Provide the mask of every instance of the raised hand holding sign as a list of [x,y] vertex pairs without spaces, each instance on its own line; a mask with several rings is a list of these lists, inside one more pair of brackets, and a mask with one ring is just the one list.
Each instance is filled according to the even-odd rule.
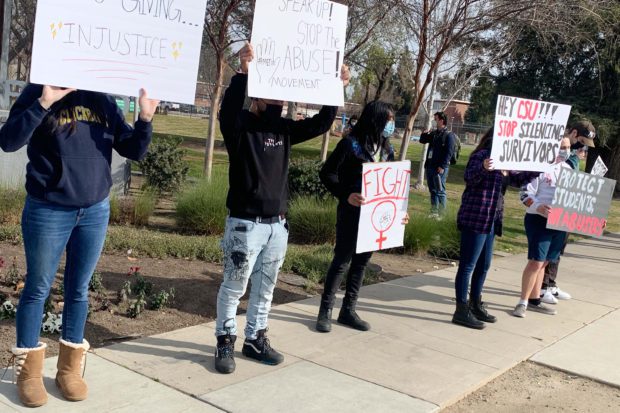
[[256,59],[250,64],[248,88],[248,93],[250,97],[338,106],[344,105],[344,93],[341,69],[344,61],[344,49],[346,34],[348,8],[340,4],[324,0],[305,2],[289,0],[257,0],[255,10],[252,32],[252,43],[256,50]]

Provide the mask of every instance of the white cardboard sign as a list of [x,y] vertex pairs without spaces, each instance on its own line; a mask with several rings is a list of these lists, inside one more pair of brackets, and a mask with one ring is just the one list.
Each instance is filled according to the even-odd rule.
[[560,143],[564,135],[572,106],[560,104],[499,95],[497,103],[494,130],[493,146],[491,156],[495,169],[501,170],[532,171],[545,172],[549,170],[550,164],[554,163],[558,154]]
[[362,195],[365,199],[365,203],[361,207],[356,252],[360,253],[380,250],[403,246],[405,226],[401,223],[407,212],[408,204],[411,167],[411,161],[401,162],[369,163],[363,164],[362,181]]
[[194,104],[197,76],[207,0],[38,0],[37,6],[30,82],[34,83],[81,89],[128,96],[138,96],[140,88],[145,88],[151,98],[183,103]]
[[607,167],[604,163],[601,157],[599,156],[596,161],[590,173],[597,176],[604,177],[608,171]]
[[335,106],[344,106],[344,90],[340,75],[341,67],[344,60],[344,50],[346,34],[348,8],[340,4],[324,0],[303,1],[299,0],[257,0],[254,15],[251,42],[254,48],[255,58],[250,65],[249,72],[248,94],[252,97]]

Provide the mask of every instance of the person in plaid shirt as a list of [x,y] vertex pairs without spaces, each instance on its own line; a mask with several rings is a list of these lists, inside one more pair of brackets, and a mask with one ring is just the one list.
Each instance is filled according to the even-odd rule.
[[[496,318],[488,313],[481,299],[483,285],[492,260],[494,237],[502,235],[504,195],[507,185],[520,187],[536,177],[539,173],[498,171],[493,168],[493,163],[490,157],[493,138],[493,127],[483,137],[471,156],[467,164],[464,177],[466,184],[457,218],[457,225],[461,233],[460,256],[459,266],[455,281],[456,307],[452,322],[470,328],[481,329],[485,327],[484,322],[496,322]],[[470,301],[466,301],[471,278]]]

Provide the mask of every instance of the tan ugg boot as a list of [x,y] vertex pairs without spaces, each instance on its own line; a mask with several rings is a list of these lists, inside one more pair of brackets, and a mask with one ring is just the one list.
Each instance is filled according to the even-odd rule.
[[88,394],[88,387],[82,376],[85,364],[86,354],[90,347],[88,342],[84,339],[82,344],[74,344],[61,339],[59,349],[59,354],[57,366],[56,385],[66,400],[73,401],[81,401],[86,399]]
[[44,386],[42,376],[46,345],[45,343],[39,342],[37,348],[12,348],[14,367],[14,375],[15,375],[19,398],[25,407],[38,407],[47,403],[48,398],[46,390]]

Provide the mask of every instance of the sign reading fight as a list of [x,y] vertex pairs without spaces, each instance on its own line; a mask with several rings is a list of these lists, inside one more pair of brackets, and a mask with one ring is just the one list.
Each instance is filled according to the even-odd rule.
[[198,68],[207,0],[38,0],[37,6],[30,82],[137,97],[140,88],[145,88],[151,98],[184,103],[194,104]]
[[363,164],[362,181],[362,195],[365,199],[365,203],[361,206],[361,210],[356,252],[360,253],[398,247],[403,245],[405,228],[402,224],[402,220],[407,212],[409,192],[411,165],[410,161],[403,162],[367,163]]
[[253,23],[251,42],[254,48],[255,58],[251,64],[249,72],[248,94],[252,97],[337,106],[344,106],[344,92],[340,74],[343,61],[347,22],[348,7],[330,1],[320,0],[257,0]]
[[616,182],[612,180],[573,170],[569,168],[562,168],[557,184],[547,223],[547,228],[596,237],[601,237],[608,214]]
[[543,172],[548,170],[550,164],[554,162],[558,154],[561,139],[564,137],[566,125],[571,111],[571,106],[499,95],[497,104],[495,120],[493,145],[491,157],[495,168],[499,170],[538,171]]

